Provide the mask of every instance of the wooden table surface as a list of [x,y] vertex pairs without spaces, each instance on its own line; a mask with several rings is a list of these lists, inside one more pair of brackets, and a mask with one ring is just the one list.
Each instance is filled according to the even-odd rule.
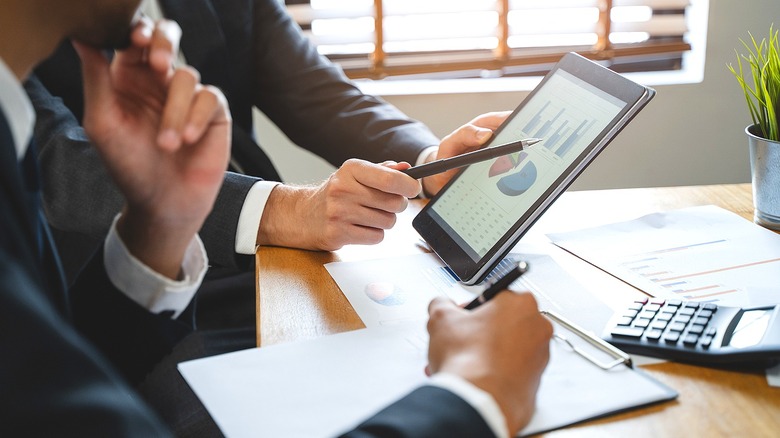
[[[605,436],[660,437],[689,435],[715,437],[780,437],[780,388],[769,387],[763,371],[733,371],[667,362],[643,367],[650,375],[680,392],[676,400],[598,419],[544,434],[550,437],[601,437]],[[323,265],[335,261],[352,261],[419,253],[425,250],[411,224],[411,220],[423,204],[417,201],[400,216],[396,227],[388,232],[383,242],[375,246],[349,246],[333,253],[306,251],[272,247],[259,247],[257,251],[257,333],[259,346],[312,338],[365,327]],[[621,309],[628,297],[640,292],[547,242],[546,233],[567,231],[631,219],[649,213],[699,205],[717,205],[752,220],[753,214],[751,186],[746,184],[565,192],[523,238],[524,242],[540,242],[549,246],[551,256],[587,289],[616,310]]]

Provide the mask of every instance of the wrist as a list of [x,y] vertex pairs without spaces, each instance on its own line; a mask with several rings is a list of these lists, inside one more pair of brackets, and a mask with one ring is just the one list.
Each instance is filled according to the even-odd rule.
[[309,231],[305,228],[303,218],[305,214],[304,201],[315,188],[307,187],[296,187],[280,184],[273,188],[268,198],[260,220],[257,236],[257,245],[266,245],[299,248],[310,248],[304,243],[308,240],[305,233]]
[[198,228],[193,224],[164,220],[125,208],[117,222],[116,229],[119,237],[132,255],[155,272],[174,280],[180,277],[184,255]]

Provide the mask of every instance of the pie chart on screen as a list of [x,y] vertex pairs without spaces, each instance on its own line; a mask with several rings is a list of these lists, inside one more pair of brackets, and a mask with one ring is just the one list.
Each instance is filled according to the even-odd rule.
[[402,289],[389,282],[373,282],[366,285],[365,290],[364,289],[366,296],[376,303],[385,306],[396,306],[404,304],[405,300],[405,294]]
[[518,196],[524,193],[533,185],[537,178],[537,169],[533,162],[528,161],[518,172],[505,176],[498,180],[496,186],[502,193],[508,196]]

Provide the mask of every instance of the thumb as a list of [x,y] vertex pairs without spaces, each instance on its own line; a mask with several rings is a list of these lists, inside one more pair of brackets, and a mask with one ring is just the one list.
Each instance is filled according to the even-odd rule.
[[409,163],[405,162],[386,161],[379,164],[382,166],[396,170],[404,170],[410,168],[411,166]]
[[433,316],[437,314],[441,315],[445,312],[449,312],[459,308],[451,299],[441,296],[437,296],[430,301],[428,308],[429,315]]
[[85,107],[90,106],[90,103],[99,102],[102,95],[110,94],[111,89],[110,72],[110,65],[109,61],[101,50],[86,45],[74,40],[72,43],[82,62],[82,72],[84,88]]
[[474,133],[474,136],[478,145],[483,145],[493,135],[493,131],[485,128],[477,127]]

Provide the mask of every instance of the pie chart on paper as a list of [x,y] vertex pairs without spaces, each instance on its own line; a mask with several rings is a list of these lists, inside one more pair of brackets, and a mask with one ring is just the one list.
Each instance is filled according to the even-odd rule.
[[366,296],[376,303],[385,306],[396,306],[404,304],[405,300],[405,294],[402,289],[390,282],[374,282],[366,284],[365,291]]

